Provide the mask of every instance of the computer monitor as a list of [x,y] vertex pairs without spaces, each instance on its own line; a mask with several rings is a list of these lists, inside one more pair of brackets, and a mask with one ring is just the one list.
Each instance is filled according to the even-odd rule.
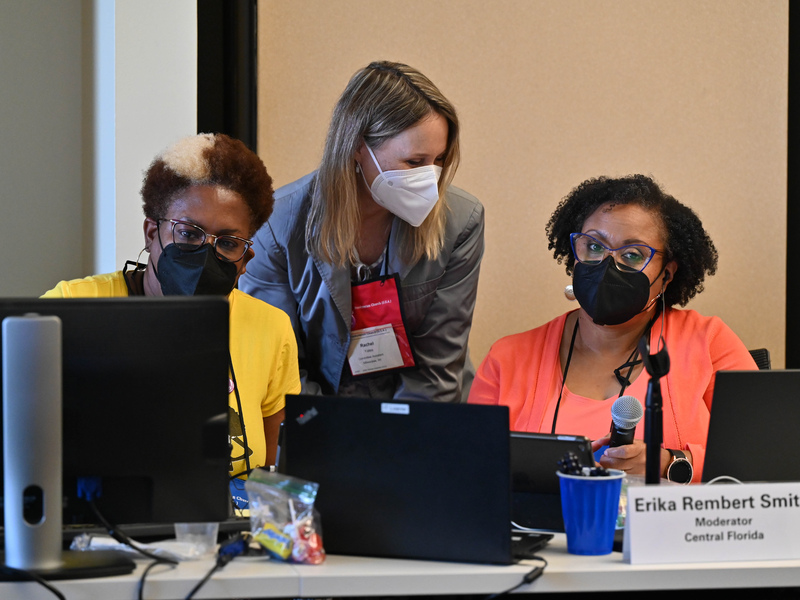
[[98,478],[102,489],[95,503],[106,520],[115,525],[130,523],[158,523],[225,520],[230,512],[228,474],[230,455],[228,440],[228,303],[223,297],[152,297],[91,299],[0,299],[0,319],[32,313],[58,316],[62,322],[64,524],[99,523],[87,502],[78,497],[76,483],[79,478]]
[[780,370],[741,370],[719,371],[716,375],[703,470],[701,480],[705,483],[720,477],[731,478],[745,482],[791,482],[800,480],[800,464],[793,459],[797,449],[797,424],[800,417],[800,403],[797,398],[800,391],[800,369]]

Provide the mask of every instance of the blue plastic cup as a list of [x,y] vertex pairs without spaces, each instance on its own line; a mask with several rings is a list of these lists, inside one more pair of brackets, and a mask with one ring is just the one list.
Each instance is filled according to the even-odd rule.
[[567,548],[569,553],[581,555],[604,555],[612,552],[622,483],[625,473],[619,470],[609,469],[609,476],[577,476],[557,472],[560,482],[562,512],[567,538]]

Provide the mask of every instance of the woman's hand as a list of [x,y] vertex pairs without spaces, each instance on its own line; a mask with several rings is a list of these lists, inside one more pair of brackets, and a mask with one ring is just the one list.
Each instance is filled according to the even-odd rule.
[[[631,474],[638,474],[642,475],[646,474],[646,446],[643,441],[637,439],[631,444],[607,448],[599,461],[600,465],[606,468],[618,469]],[[610,442],[610,434],[591,443],[593,452]],[[661,451],[661,461],[660,470],[663,475],[663,467],[669,462],[669,455],[668,451],[662,448]]]

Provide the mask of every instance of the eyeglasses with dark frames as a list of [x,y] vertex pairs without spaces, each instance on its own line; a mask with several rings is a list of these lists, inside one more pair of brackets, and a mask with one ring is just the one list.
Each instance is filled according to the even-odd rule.
[[575,260],[587,264],[599,264],[609,256],[612,256],[619,270],[626,272],[642,272],[656,254],[664,252],[645,244],[631,244],[615,248],[610,248],[592,236],[582,233],[573,233],[569,236]]
[[162,222],[171,223],[172,242],[183,251],[190,252],[199,250],[207,241],[212,245],[216,255],[222,260],[229,262],[238,262],[253,244],[252,240],[230,235],[216,235],[207,233],[203,229],[196,225],[185,221],[173,219],[158,219],[157,223],[159,227]]

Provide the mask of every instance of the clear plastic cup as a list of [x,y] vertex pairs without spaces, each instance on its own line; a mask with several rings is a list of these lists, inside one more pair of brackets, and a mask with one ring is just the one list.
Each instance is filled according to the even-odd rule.
[[176,539],[179,543],[185,544],[191,548],[189,553],[192,558],[200,558],[213,555],[216,550],[219,522],[195,522],[191,523],[174,523]]

